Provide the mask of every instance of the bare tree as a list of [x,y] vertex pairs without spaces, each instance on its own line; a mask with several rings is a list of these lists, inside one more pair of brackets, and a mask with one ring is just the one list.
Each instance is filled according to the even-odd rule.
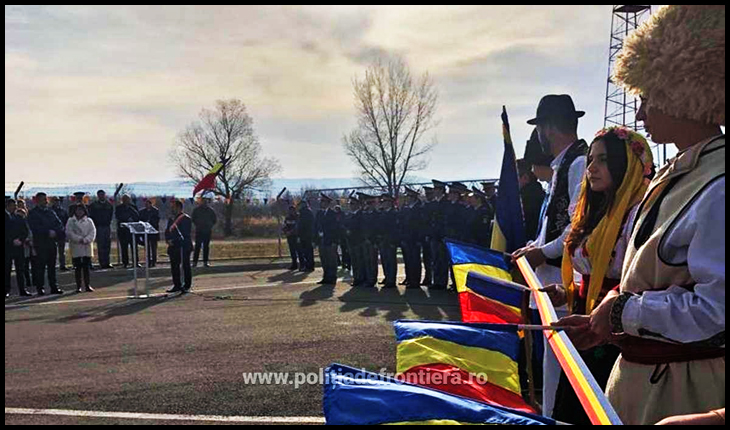
[[214,194],[226,198],[224,233],[227,237],[233,234],[232,222],[233,208],[235,203],[244,197],[246,192],[269,187],[271,183],[271,176],[281,171],[277,159],[263,157],[261,153],[261,145],[254,131],[252,118],[248,114],[246,107],[239,99],[217,100],[215,110],[203,109],[199,116],[199,120],[192,123],[177,137],[177,145],[172,154],[180,175],[197,183],[218,163],[224,160],[229,160],[218,176]]
[[427,73],[415,82],[404,60],[394,59],[385,63],[378,61],[367,69],[364,80],[355,79],[353,83],[358,125],[351,133],[343,138],[345,150],[358,167],[363,182],[370,186],[381,188],[397,197],[401,185],[410,173],[424,169],[428,163],[426,156],[435,146],[435,138],[428,143],[422,143],[424,135],[436,125],[434,118],[438,96],[432,80]]

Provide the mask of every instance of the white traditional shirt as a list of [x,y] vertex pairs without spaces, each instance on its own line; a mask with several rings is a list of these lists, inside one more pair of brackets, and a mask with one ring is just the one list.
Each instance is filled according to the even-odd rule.
[[687,343],[706,340],[722,332],[724,348],[725,314],[725,179],[723,175],[708,186],[676,221],[665,237],[665,241],[660,248],[660,255],[666,262],[679,264],[686,263],[696,283],[693,291],[675,285],[663,291],[645,291],[642,295],[631,298],[625,305],[622,316],[623,329],[628,334],[639,337],[639,329],[647,330],[678,342]]
[[[568,189],[570,197],[569,213],[572,218],[577,203],[586,169],[587,156],[578,156],[569,167],[568,178]],[[541,249],[545,256],[550,259],[561,258],[563,251],[563,244],[565,239],[569,233],[571,227],[567,226],[561,236],[549,243],[545,243],[547,235],[547,216],[543,215],[541,229],[535,241],[531,242],[531,244]],[[546,285],[558,283],[562,283],[561,269],[547,264],[543,264],[535,269],[536,274],[542,283]],[[553,171],[552,179],[550,184],[548,196],[546,198],[545,207],[550,204],[550,201],[555,192],[555,188],[557,184],[557,172],[567,152],[570,147],[567,147],[555,158],[551,164]]]

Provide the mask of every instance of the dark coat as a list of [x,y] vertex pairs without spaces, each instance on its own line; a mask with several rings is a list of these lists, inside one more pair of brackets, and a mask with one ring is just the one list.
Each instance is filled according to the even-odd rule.
[[[55,246],[58,241],[63,239],[64,227],[55,212],[49,208],[44,209],[39,206],[34,208],[29,212],[28,219],[28,223],[33,235],[33,242],[36,247]],[[50,235],[51,230],[55,232],[56,237],[51,239]]]
[[96,227],[100,228],[110,227],[113,217],[114,212],[114,208],[112,204],[108,201],[103,202],[95,201],[89,207],[89,217],[93,220]]
[[542,207],[546,194],[539,182],[534,181],[524,186],[520,191],[520,194],[525,222],[525,227],[526,239],[529,241],[535,240],[539,232],[537,231],[540,219],[539,219]]
[[[150,224],[153,228],[159,232],[160,216],[159,209],[155,207],[150,208],[152,209],[142,209],[139,213],[140,221],[146,222]],[[149,235],[149,239],[154,240],[159,240],[159,233],[154,235]]]
[[192,247],[192,219],[186,214],[184,214],[182,219],[178,223],[176,229],[171,229],[176,219],[172,218],[168,219],[167,226],[165,233],[165,238],[169,243],[170,248],[178,250],[182,247]]
[[315,232],[314,227],[314,216],[310,208],[306,207],[302,207],[299,212],[299,217],[297,225],[297,234],[301,241],[313,242]]
[[199,206],[193,210],[192,215],[192,221],[195,226],[197,232],[211,232],[213,228],[217,222],[217,217],[215,211],[211,207],[207,206]]

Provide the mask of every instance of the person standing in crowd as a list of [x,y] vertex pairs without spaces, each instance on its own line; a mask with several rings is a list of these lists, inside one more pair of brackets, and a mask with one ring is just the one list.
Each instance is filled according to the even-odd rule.
[[[69,217],[68,211],[63,209],[61,206],[62,198],[56,197],[50,197],[51,209],[56,215],[65,229],[66,222],[68,221]],[[66,262],[66,252],[65,254],[66,244],[65,231],[63,231],[59,237],[57,242],[58,250],[58,260],[59,270],[63,272],[67,271]]]
[[450,211],[451,204],[445,195],[446,188],[446,184],[437,180],[433,180],[434,190],[434,200],[432,208],[429,212],[431,216],[430,222],[432,235],[431,240],[431,246],[433,262],[433,278],[432,289],[437,290],[446,290],[449,276],[449,263],[448,252],[444,240],[446,236],[447,216]]
[[431,244],[431,227],[430,222],[431,218],[430,214],[433,208],[434,190],[432,187],[423,187],[425,198],[425,203],[421,206],[419,216],[421,223],[420,239],[422,246],[422,257],[424,272],[424,278],[419,285],[423,286],[430,287],[433,281],[433,262]]
[[132,202],[129,195],[125,194],[122,198],[122,204],[116,207],[115,215],[117,220],[117,234],[120,242],[123,267],[126,268],[130,267],[129,254],[129,250],[131,246],[138,267],[143,267],[139,263],[137,244],[133,240],[133,236],[130,230],[122,225],[124,223],[138,222],[140,220],[137,208]]
[[364,242],[362,220],[363,218],[360,200],[354,196],[350,196],[349,201],[351,212],[346,215],[344,223],[347,240],[350,249],[349,253],[351,258],[353,281],[350,286],[359,287],[363,285],[365,281],[365,275],[363,249],[363,240]]
[[90,205],[89,210],[89,216],[94,223],[97,231],[96,238],[99,266],[102,269],[112,269],[110,257],[111,251],[111,225],[114,214],[114,207],[108,200],[104,190],[98,190],[97,195],[97,200]]
[[701,413],[725,407],[725,381],[725,137],[722,128],[725,124],[725,5],[672,5],[662,7],[626,39],[612,79],[631,93],[639,95],[642,101],[637,117],[657,144],[675,144],[680,153],[658,171],[640,205],[624,261],[619,291],[611,291],[589,316],[574,315],[559,321],[578,349],[583,350],[612,341],[620,346],[621,354],[612,371],[606,389],[607,397],[624,423],[631,425],[653,424],[670,416]]
[[[166,292],[171,293],[180,292],[184,294],[189,292],[192,288],[192,279],[191,254],[193,250],[192,237],[192,220],[184,211],[183,202],[174,198],[170,203],[172,217],[168,219],[165,233],[165,237],[168,248],[167,252],[170,259],[173,287]],[[184,278],[181,279],[181,265]]]
[[490,181],[486,182],[481,182],[483,192],[486,196],[488,202],[491,207],[493,212],[496,213],[497,205],[497,190],[495,181]]
[[537,231],[539,223],[541,209],[545,198],[545,193],[543,187],[541,186],[532,170],[532,166],[524,159],[519,159],[517,162],[517,167],[521,201],[522,205],[525,227],[526,239],[533,242],[537,237]]
[[422,232],[424,228],[422,216],[423,208],[423,204],[419,198],[419,193],[411,188],[405,187],[406,199],[406,203],[400,212],[400,229],[402,233],[401,237],[406,277],[405,284],[407,289],[420,289],[421,273],[421,260]]
[[[149,223],[155,230],[159,232],[160,226],[160,214],[159,210],[155,205],[155,200],[149,198],[145,200],[145,208],[141,210],[139,214],[140,218],[140,221]],[[148,242],[149,252],[147,256],[147,262],[149,267],[156,267],[158,251],[158,245],[160,233],[148,235]],[[144,237],[140,237],[143,245]]]
[[551,165],[553,161],[553,157],[550,153],[545,153],[539,139],[539,135],[536,126],[532,132],[529,140],[527,141],[523,159],[532,166],[532,171],[538,181],[549,183],[552,181],[553,171]]
[[334,211],[337,217],[337,225],[339,226],[339,230],[337,234],[338,239],[338,243],[336,247],[339,246],[341,253],[341,261],[338,256],[338,265],[349,271],[351,268],[351,258],[349,253],[349,249],[347,245],[347,237],[345,233],[345,228],[344,223],[345,219],[345,215],[342,210],[341,206],[338,205],[334,207]]
[[57,241],[64,237],[63,234],[64,228],[55,212],[48,207],[48,199],[46,193],[38,192],[35,197],[37,206],[30,211],[28,218],[28,223],[33,236],[33,245],[37,255],[33,265],[35,285],[39,296],[45,295],[44,284],[45,276],[47,272],[50,294],[59,295],[64,293],[58,286],[56,275],[56,262],[58,247]]
[[[619,286],[624,259],[638,205],[647,190],[653,160],[648,142],[641,135],[624,127],[611,127],[600,131],[590,146],[587,170],[573,218],[571,231],[566,239],[562,264],[562,284],[549,285],[546,289],[556,307],[567,303],[570,314],[587,315],[612,290]],[[589,425],[590,421],[564,372],[558,386],[555,407],[552,417],[561,421],[568,420],[572,423]],[[604,391],[610,373],[619,354],[618,347],[611,345],[600,345],[581,352],[581,356],[600,387]],[[574,269],[582,276],[579,286],[574,281]]]
[[304,261],[299,258],[301,253],[299,249],[299,241],[297,233],[298,214],[294,205],[290,205],[288,209],[288,213],[284,221],[283,232],[286,237],[292,261],[292,263],[288,270],[295,270],[305,267]]
[[376,238],[377,230],[376,228],[377,222],[376,198],[366,194],[358,192],[358,197],[361,202],[365,202],[365,206],[362,212],[362,226],[363,242],[362,246],[363,268],[363,273],[364,281],[360,286],[366,288],[375,288],[377,284],[378,268],[378,255]]
[[379,217],[380,227],[379,249],[384,275],[384,288],[397,288],[397,256],[396,251],[399,237],[398,218],[396,209],[394,207],[394,200],[392,196],[388,194],[381,195],[381,212]]
[[24,264],[22,268],[25,282],[23,288],[25,290],[20,293],[27,293],[29,296],[28,288],[34,285],[33,278],[33,273],[31,269],[31,261],[35,259],[35,252],[32,245],[32,233],[27,223],[28,213],[26,209],[17,208],[15,214],[18,220],[18,221],[25,224],[25,229],[28,233],[26,238],[23,243],[23,254],[24,258],[23,262]]
[[[571,219],[578,200],[586,166],[587,143],[577,137],[578,120],[585,112],[576,110],[572,98],[568,95],[547,95],[541,99],[537,109],[536,118],[529,120],[527,124],[536,125],[539,141],[545,154],[552,154],[553,160],[551,164],[553,172],[548,194],[542,212],[537,239],[513,253],[513,260],[525,256],[544,286],[562,282],[561,268],[564,242],[570,231]],[[561,369],[550,348],[545,348],[545,355],[543,367],[543,413],[549,416],[552,412]],[[558,308],[557,312],[564,315],[566,311]]]
[[303,259],[300,265],[300,271],[307,272],[313,272],[315,267],[313,245],[315,239],[314,216],[307,200],[303,198],[299,204],[299,216],[297,224],[296,232]]
[[470,235],[471,239],[469,242],[485,248],[491,248],[492,221],[495,215],[492,211],[492,207],[489,203],[487,195],[473,186],[470,196],[471,202],[474,211],[470,219]]
[[328,284],[334,285],[337,281],[337,262],[336,253],[337,235],[339,229],[335,212],[330,207],[333,199],[321,192],[320,197],[320,210],[317,215],[316,225],[318,230],[316,235],[319,239],[319,252],[322,268],[323,266],[323,279],[317,284]]
[[93,254],[93,243],[96,237],[96,229],[93,222],[88,216],[88,208],[83,204],[75,204],[75,215],[67,220],[66,229],[66,235],[69,242],[69,246],[75,271],[75,277],[77,293],[81,293],[84,289],[87,293],[95,290],[91,287],[90,276],[91,261]]
[[195,227],[195,251],[193,261],[193,267],[197,267],[201,250],[203,251],[203,262],[205,267],[210,267],[209,259],[210,253],[210,246],[213,229],[217,222],[217,217],[215,211],[210,207],[209,203],[210,199],[206,198],[202,198],[199,206],[193,210],[192,217],[192,221]]
[[[86,192],[75,192],[73,195],[73,203],[70,204],[68,208],[68,218],[72,218],[75,214],[77,206],[81,205],[82,206],[87,206],[84,200],[86,196]],[[87,210],[88,213],[88,207]]]
[[16,214],[17,207],[16,201],[8,198],[5,202],[5,209],[6,213],[5,220],[5,259],[6,265],[5,269],[6,295],[7,299],[11,293],[11,275],[13,263],[15,265],[16,275],[16,280],[19,296],[24,297],[31,295],[26,289],[24,245],[29,233],[26,221]]

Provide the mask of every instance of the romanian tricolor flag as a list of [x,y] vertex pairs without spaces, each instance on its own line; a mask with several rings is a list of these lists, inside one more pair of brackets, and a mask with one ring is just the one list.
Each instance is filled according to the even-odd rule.
[[524,400],[521,395],[518,360],[520,344],[516,325],[468,324],[448,322],[399,321],[394,324],[397,343],[397,372],[406,382],[446,392],[490,404],[530,413],[535,412]]
[[504,106],[502,114],[504,149],[503,162],[500,176],[496,208],[496,221],[493,228],[491,249],[512,253],[526,244],[526,237],[517,170],[515,153],[513,147],[506,108]]
[[219,173],[223,168],[227,162],[223,161],[216,164],[209,172],[196,186],[193,191],[193,197],[200,191],[214,189],[216,185],[216,178]]
[[[583,360],[565,332],[558,331],[554,332],[545,332],[545,337],[573,388],[586,413],[594,425],[622,425],[621,421]],[[522,257],[516,262],[519,268],[528,284],[533,291],[542,322],[546,326],[558,321],[557,315],[547,294],[539,291],[543,286],[535,274],[526,258]]]
[[518,425],[556,425],[554,420],[539,416],[512,410],[504,407],[489,405],[439,391],[402,382],[398,380],[336,364],[329,367],[325,372],[325,382],[323,404],[325,418],[328,425],[373,425],[396,424],[446,425],[467,424]]
[[524,323],[521,310],[528,291],[525,287],[511,282],[512,278],[509,272],[510,264],[503,253],[469,244],[446,240],[446,245],[450,255],[462,312],[462,321],[467,322],[501,323],[520,324]]
[[468,275],[464,292],[460,292],[459,296],[462,314],[462,322],[505,324],[523,324],[528,322],[523,315],[523,310],[529,303],[529,290],[521,285],[510,282],[488,277],[473,272]]

